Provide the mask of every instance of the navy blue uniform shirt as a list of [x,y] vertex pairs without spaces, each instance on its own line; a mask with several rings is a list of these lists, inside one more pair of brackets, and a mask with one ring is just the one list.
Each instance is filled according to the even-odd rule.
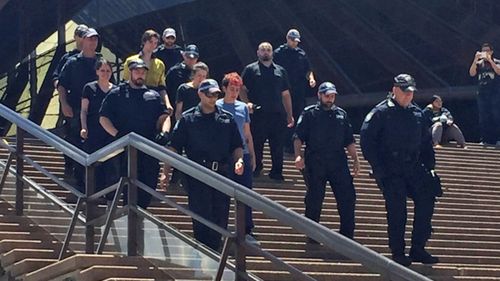
[[322,108],[320,103],[306,107],[299,118],[296,127],[294,137],[299,139],[306,144],[306,158],[313,156],[323,158],[337,158],[346,159],[344,148],[355,142],[353,135],[353,130],[346,113],[343,109],[335,106],[327,110]]
[[158,119],[163,115],[167,115],[167,110],[163,104],[159,93],[145,87],[138,89],[131,88],[128,84],[121,84],[120,86],[110,91],[104,100],[100,111],[100,115],[109,118],[117,130],[121,133],[125,134],[134,132],[148,139],[153,140],[158,131],[157,124]]
[[56,68],[53,73],[52,78],[53,82],[55,80],[58,80],[63,67],[70,57],[71,57],[80,53],[80,50],[76,49],[74,49],[64,54],[61,58]]
[[260,111],[266,113],[284,113],[285,111],[282,101],[282,92],[290,89],[287,72],[283,67],[273,63],[268,67],[259,62],[255,62],[246,66],[243,71],[242,74],[243,83],[248,90],[248,98],[250,102],[261,106]]
[[85,58],[80,52],[79,54],[69,57],[62,70],[59,76],[59,85],[63,86],[66,90],[68,95],[67,99],[69,104],[73,109],[80,108],[83,88],[87,83],[98,80],[95,68],[96,61],[102,56],[98,54],[93,58]]
[[295,48],[290,48],[287,44],[283,44],[274,51],[274,56],[273,56],[275,63],[285,68],[288,74],[293,96],[297,96],[302,97],[305,95],[305,91],[309,86],[307,75],[311,70],[310,63],[304,50],[299,47]]
[[177,90],[181,84],[189,82],[191,77],[192,69],[187,66],[184,62],[180,62],[175,65],[168,70],[166,76],[166,83],[167,91],[169,98],[172,104],[176,100],[176,96]]
[[208,114],[204,114],[201,109],[200,104],[184,112],[180,120],[178,120],[171,135],[170,142],[170,146],[174,148],[180,153],[185,150],[188,158],[196,162],[203,160],[212,161],[229,164],[233,163],[232,154],[235,149],[243,147],[241,138],[236,124],[231,114],[217,106],[215,112]]
[[156,57],[160,59],[164,63],[165,67],[165,73],[167,73],[170,68],[183,60],[182,53],[182,48],[178,45],[174,45],[173,48],[167,48],[162,44],[156,49],[154,53]]
[[428,169],[433,169],[435,165],[435,159],[431,136],[427,126],[428,122],[425,118],[421,109],[412,103],[406,108],[401,107],[394,99],[390,98],[380,103],[366,116],[361,129],[360,136],[360,143],[364,157],[371,165],[375,176],[379,178],[394,175],[404,175],[411,174],[418,165],[423,164]]

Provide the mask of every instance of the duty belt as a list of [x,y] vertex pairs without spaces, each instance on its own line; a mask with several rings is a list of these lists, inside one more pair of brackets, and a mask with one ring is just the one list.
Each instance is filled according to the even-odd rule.
[[215,172],[219,171],[224,169],[226,165],[225,164],[227,163],[216,161],[200,160],[198,161],[194,161],[201,165]]

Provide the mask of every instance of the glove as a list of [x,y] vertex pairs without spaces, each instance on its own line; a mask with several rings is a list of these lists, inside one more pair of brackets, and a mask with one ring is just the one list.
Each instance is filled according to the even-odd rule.
[[441,115],[439,120],[441,121],[439,122],[445,123],[449,120],[448,119],[445,115]]
[[154,141],[158,144],[163,146],[167,145],[167,144],[169,140],[169,133],[167,132],[159,132],[155,137]]

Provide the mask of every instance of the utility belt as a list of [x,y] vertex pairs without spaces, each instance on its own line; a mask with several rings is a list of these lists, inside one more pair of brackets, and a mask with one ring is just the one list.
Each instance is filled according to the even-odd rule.
[[226,173],[228,170],[228,164],[225,160],[224,162],[220,161],[211,161],[204,159],[196,159],[192,161],[194,161],[199,164],[215,172],[222,173]]

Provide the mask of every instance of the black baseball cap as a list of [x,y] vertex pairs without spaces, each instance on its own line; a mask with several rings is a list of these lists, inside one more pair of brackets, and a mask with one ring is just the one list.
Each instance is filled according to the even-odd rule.
[[142,68],[149,70],[149,69],[146,63],[141,59],[134,59],[128,63],[128,66],[129,70],[137,69]]
[[185,50],[183,52],[186,56],[192,59],[197,58],[199,58],[199,51],[197,46],[193,44],[186,46]]
[[321,94],[332,94],[332,93],[336,94],[338,93],[336,89],[336,87],[333,83],[329,82],[324,82],[319,86],[318,91]]
[[394,86],[399,87],[402,91],[407,92],[412,92],[417,91],[415,79],[410,75],[408,74],[400,74],[395,77],[394,78]]
[[221,92],[217,81],[213,79],[205,79],[200,83],[198,91],[205,93],[210,93]]

